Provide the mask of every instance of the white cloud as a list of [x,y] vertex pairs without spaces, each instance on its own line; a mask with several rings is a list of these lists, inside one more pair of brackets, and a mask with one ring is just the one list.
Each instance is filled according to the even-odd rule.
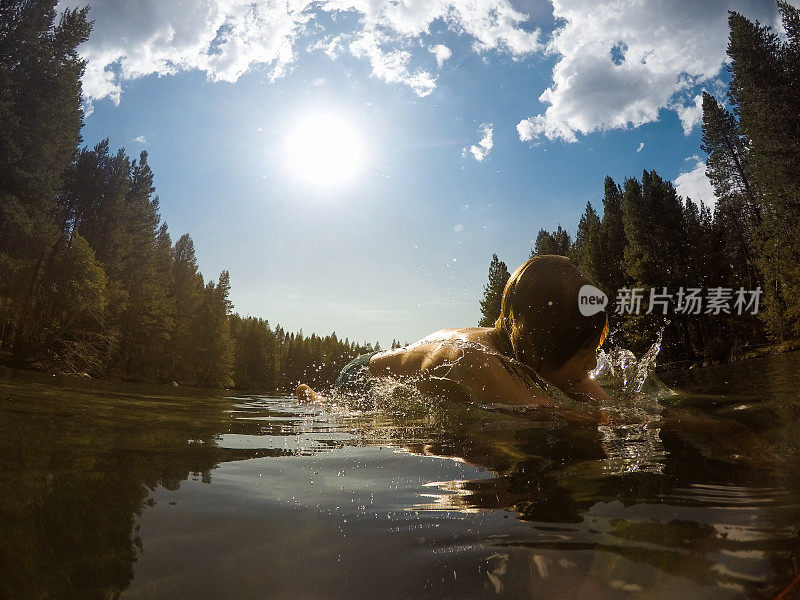
[[636,152],[639,153],[644,149],[644,142],[641,142],[637,148]]
[[[254,67],[264,68],[272,81],[281,77],[293,67],[298,39],[307,40],[306,51],[322,50],[332,59],[349,50],[355,56],[369,60],[373,75],[388,82],[405,84],[422,97],[435,89],[436,79],[417,59],[433,62],[430,52],[420,51],[422,36],[429,36],[432,23],[438,19],[453,32],[470,38],[476,51],[502,50],[517,58],[542,48],[539,31],[523,27],[528,17],[513,8],[509,0],[237,0],[138,0],[94,0],[90,12],[94,25],[91,37],[79,50],[87,62],[83,83],[83,93],[89,111],[93,101],[108,98],[118,105],[126,81],[152,74],[163,76],[191,70],[204,72],[209,80],[233,82]],[[354,28],[334,36],[327,35],[315,18],[320,15],[336,16],[346,11],[358,17]],[[443,44],[434,44],[432,52],[440,68],[451,52]],[[59,10],[86,5],[85,0],[60,0]]]
[[689,157],[696,161],[695,167],[690,171],[680,174],[674,181],[674,183],[677,193],[685,198],[691,198],[697,205],[702,200],[706,205],[713,210],[717,200],[711,183],[705,175],[706,167],[705,162],[700,160],[697,156]]
[[577,141],[577,136],[612,129],[634,127],[657,120],[660,108],[681,107],[684,130],[692,128],[697,121],[696,104],[684,107],[688,94],[700,84],[713,81],[719,73],[725,59],[728,33],[727,10],[736,10],[763,22],[774,22],[776,8],[773,3],[756,0],[677,0],[670,2],[642,2],[638,0],[553,0],[554,16],[564,24],[556,29],[548,45],[548,52],[559,57],[553,71],[552,85],[539,96],[540,103],[548,105],[545,112],[520,121],[517,128],[522,142],[541,136],[572,142]]
[[[101,0],[93,3],[89,14],[94,24],[92,36],[79,50],[88,63],[83,82],[86,101],[110,97],[115,103],[119,102],[123,82],[150,74],[169,75],[186,70],[201,70],[213,81],[235,81],[253,65],[266,65],[271,79],[279,77],[289,69],[294,59],[293,42],[300,29],[311,17],[306,11],[308,0],[251,3],[244,0],[200,0],[186,3],[178,0],[144,0],[134,3],[123,0]],[[85,0],[63,0],[58,9],[83,5]]]
[[521,141],[530,141],[542,135],[544,135],[550,139],[555,139],[560,138],[568,142],[576,142],[577,138],[566,124],[557,122],[552,120],[548,121],[543,115],[538,115],[534,117],[520,121],[517,126],[517,130]]
[[335,36],[329,36],[319,40],[307,46],[306,51],[311,52],[315,50],[322,50],[330,60],[336,60],[343,50],[343,35],[337,35]]
[[441,68],[446,60],[452,57],[452,52],[448,47],[441,44],[438,44],[434,46],[429,48],[430,52],[433,53],[436,59],[438,67]]
[[135,142],[143,144],[146,143],[146,139],[144,135],[141,135],[134,138],[134,140]]
[[382,49],[380,41],[381,35],[375,32],[366,32],[349,45],[349,49],[356,58],[368,58],[372,68],[372,75],[389,83],[402,83],[412,88],[415,93],[421,97],[429,95],[436,86],[436,78],[428,72],[420,69],[413,72],[409,70],[409,63],[411,59],[411,53],[404,50],[396,50],[386,51]]
[[677,104],[671,106],[677,113],[683,127],[684,135],[690,135],[695,126],[702,122],[702,94],[698,94],[694,99],[692,104],[687,105]]
[[[471,41],[475,52],[499,51],[519,60],[544,50],[556,58],[551,84],[538,98],[546,106],[530,111],[534,114],[517,125],[520,140],[531,141],[538,137],[576,142],[579,136],[608,129],[634,127],[657,120],[661,109],[676,111],[688,136],[699,121],[698,89],[701,85],[713,90],[726,54],[728,8],[765,23],[777,24],[776,5],[762,0],[675,0],[671,2],[643,2],[639,0],[551,0],[557,28],[545,45],[538,29],[533,29],[526,15],[512,6],[512,0],[267,0],[94,0],[89,17],[95,22],[91,38],[79,49],[87,64],[82,87],[88,110],[92,101],[107,98],[118,104],[126,81],[153,74],[163,76],[191,70],[203,72],[211,81],[235,81],[253,67],[263,69],[272,81],[292,70],[299,52],[322,51],[334,61],[346,52],[369,62],[373,76],[388,83],[406,86],[419,96],[429,95],[437,85],[436,73],[453,54],[437,37],[439,25]],[[329,19],[350,25],[332,35],[320,24]],[[84,5],[87,0],[60,0],[59,9]],[[339,20],[341,13],[354,17]]]
[[[389,83],[399,83],[408,86],[420,97],[428,96],[436,87],[436,77],[423,67],[411,67],[414,57],[410,49],[415,47],[412,41],[430,33],[430,26],[439,18],[453,31],[472,37],[474,51],[503,50],[517,57],[542,49],[539,31],[528,32],[520,26],[528,19],[526,15],[515,10],[508,0],[382,0],[323,0],[316,5],[322,12],[353,11],[360,14],[360,30],[350,34],[351,41],[347,47],[355,57],[368,59],[372,69],[372,75]],[[440,43],[430,48],[439,69],[451,55],[450,49]],[[338,35],[335,49],[346,35]],[[326,53],[330,56],[337,54],[328,47]]]
[[[488,155],[493,147],[493,125],[490,123],[485,123],[480,125],[478,130],[482,135],[482,137],[478,144],[470,146],[469,151],[478,162],[482,162]],[[466,157],[467,153],[467,148],[464,148],[462,152],[462,156]]]

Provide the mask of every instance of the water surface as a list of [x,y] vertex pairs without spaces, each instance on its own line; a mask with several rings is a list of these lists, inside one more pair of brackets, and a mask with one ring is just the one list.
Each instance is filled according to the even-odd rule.
[[245,396],[110,384],[7,371],[0,373],[0,597],[17,598],[626,598],[772,598],[794,579],[800,557],[800,479],[797,464],[800,445],[800,352],[663,377],[679,394],[658,401],[642,399],[641,419],[624,425],[595,427],[532,419],[527,412],[422,400],[409,393],[325,406],[300,405],[289,397]]

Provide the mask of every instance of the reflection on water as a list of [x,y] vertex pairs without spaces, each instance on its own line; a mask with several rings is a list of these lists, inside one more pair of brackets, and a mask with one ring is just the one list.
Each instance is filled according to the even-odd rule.
[[598,430],[601,434],[601,445],[606,456],[604,467],[605,473],[614,474],[641,472],[663,473],[666,462],[667,453],[660,438],[660,428],[647,424],[633,424],[635,425],[599,426]]
[[679,393],[636,398],[637,421],[598,427],[534,419],[524,411],[432,401],[398,390],[375,399],[321,406],[299,405],[291,398],[239,397],[87,382],[0,371],[0,598],[429,598],[772,598],[795,577],[800,559],[800,489],[797,462],[800,446],[800,352],[743,364],[674,374],[666,383]]

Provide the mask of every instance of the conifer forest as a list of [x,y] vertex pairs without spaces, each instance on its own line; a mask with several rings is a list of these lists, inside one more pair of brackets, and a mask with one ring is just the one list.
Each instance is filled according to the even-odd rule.
[[227,270],[207,281],[199,270],[191,237],[186,233],[173,240],[166,223],[162,222],[146,151],[134,158],[104,141],[92,148],[82,147],[81,75],[85,66],[75,48],[89,36],[88,9],[66,10],[56,22],[55,0],[38,2],[18,1],[0,3],[0,358],[10,364],[99,377],[110,376],[139,381],[174,381],[182,385],[269,390],[286,390],[301,380],[318,385],[332,381],[347,359],[373,347],[338,338],[335,333],[323,337],[287,331],[262,319],[235,315],[229,297],[231,283]]

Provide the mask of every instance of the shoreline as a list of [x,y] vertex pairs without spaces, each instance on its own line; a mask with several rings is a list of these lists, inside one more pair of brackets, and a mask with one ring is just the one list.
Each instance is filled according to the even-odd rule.
[[[6,352],[0,352],[0,368],[49,375],[55,377],[66,377],[112,383],[164,386],[172,389],[193,390],[217,390],[241,393],[266,394],[291,393],[291,391],[271,390],[258,390],[232,387],[226,388],[208,388],[179,383],[175,381],[166,381],[142,379],[127,379],[112,375],[101,377],[94,377],[85,372],[77,372],[71,373],[60,370],[56,363],[36,363],[25,365],[14,364],[10,359],[10,354]],[[706,367],[737,363],[752,359],[781,354],[800,350],[800,339],[770,344],[762,344],[749,348],[745,353],[732,355],[727,361],[712,361],[684,360],[661,363],[657,362],[654,373],[669,373],[692,370]]]
[[208,391],[213,392],[232,392],[244,394],[255,394],[264,395],[286,393],[279,390],[266,391],[232,387],[224,388],[204,387],[187,384],[183,384],[173,381],[165,381],[154,379],[139,379],[125,378],[115,375],[109,375],[102,377],[96,377],[84,372],[67,372],[60,369],[57,363],[37,363],[18,365],[9,360],[8,353],[0,353],[0,370],[15,371],[21,373],[37,374],[53,378],[68,378],[72,380],[87,381],[92,381],[100,383],[141,386],[150,386],[160,388],[166,388],[177,391],[198,392]]
[[655,370],[658,373],[682,371],[713,366],[738,363],[746,360],[777,355],[789,352],[800,350],[800,339],[795,340],[787,340],[779,343],[765,344],[760,344],[749,348],[746,352],[739,354],[732,354],[727,361],[710,361],[688,360],[675,361],[663,363],[657,363]]

